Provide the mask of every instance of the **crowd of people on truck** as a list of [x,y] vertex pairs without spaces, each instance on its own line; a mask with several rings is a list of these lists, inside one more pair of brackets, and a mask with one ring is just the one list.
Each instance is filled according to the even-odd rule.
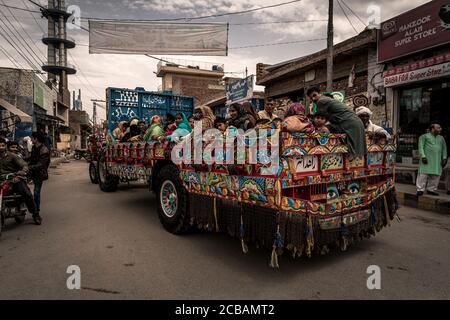
[[[22,196],[29,212],[32,214],[35,224],[39,225],[43,222],[40,213],[42,183],[48,179],[48,168],[50,164],[50,149],[46,146],[47,140],[45,135],[41,132],[33,132],[30,138],[30,150],[28,146],[22,147],[17,141],[7,141],[5,137],[0,137],[0,184],[11,174],[14,176],[12,180],[14,192]],[[32,194],[28,184],[33,182],[34,189]],[[24,139],[26,142],[28,145],[28,139]]]
[[263,110],[257,112],[250,102],[238,103],[231,104],[228,109],[228,118],[216,117],[208,106],[199,106],[195,108],[193,115],[188,118],[184,113],[168,114],[163,117],[159,115],[152,116],[148,126],[143,120],[133,119],[128,122],[121,121],[112,132],[111,140],[121,142],[153,141],[168,142],[176,141],[189,134],[194,128],[194,123],[198,122],[201,127],[202,132],[214,128],[218,129],[227,136],[232,130],[241,129],[245,131],[252,129],[274,127],[292,133],[296,132],[309,134],[316,133],[333,133],[346,134],[349,153],[356,156],[362,156],[367,152],[366,141],[366,133],[372,138],[380,138],[389,139],[390,135],[385,129],[372,123],[370,119],[372,112],[367,107],[361,107],[354,110],[342,103],[325,94],[321,94],[320,88],[314,87],[307,90],[307,95],[312,102],[316,104],[318,110],[313,114],[307,115],[305,107],[301,102],[292,103],[282,115],[275,113],[275,104],[273,99],[267,99]]
[[315,132],[322,133],[333,133],[346,134],[349,154],[361,156],[367,153],[366,138],[366,132],[371,138],[380,137],[386,139],[390,138],[390,134],[383,128],[372,123],[370,119],[372,112],[367,107],[360,107],[355,110],[325,94],[321,94],[320,89],[316,87],[307,89],[307,95],[317,108],[316,113],[307,115],[305,107],[301,102],[292,103],[282,115],[275,113],[275,104],[273,99],[267,99],[264,106],[264,110],[257,112],[250,102],[238,103],[231,104],[228,109],[228,118],[216,117],[208,106],[202,106],[196,107],[192,116],[188,117],[184,113],[168,114],[163,117],[159,115],[152,116],[148,125],[141,119],[133,119],[128,122],[122,121],[111,133],[111,140],[121,142],[154,141],[177,141],[190,133],[194,128],[195,121],[200,124],[202,132],[214,128],[218,129],[227,136],[231,130],[240,129],[246,131],[252,129],[275,127],[284,131],[293,133],[297,132],[311,134]]

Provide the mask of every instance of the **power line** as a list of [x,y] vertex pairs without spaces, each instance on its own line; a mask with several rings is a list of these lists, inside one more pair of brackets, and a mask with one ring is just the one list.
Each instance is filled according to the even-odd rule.
[[6,57],[16,68],[20,68],[20,65],[19,64],[4,48],[0,46],[0,50],[3,52]]
[[[89,90],[91,90],[91,93],[95,95],[93,96],[97,96],[97,95],[94,90],[94,86],[92,84],[84,74],[84,73],[79,66],[75,59],[70,52],[69,50],[68,53],[72,61],[77,68],[78,71],[80,71],[80,73],[82,76],[86,81],[92,88],[86,87]],[[75,74],[76,76],[78,75],[76,74]]]
[[[1,28],[3,32],[0,33],[0,34],[15,50],[33,70],[39,70],[39,68],[35,65],[33,61],[29,59],[29,57],[24,53],[20,47],[20,44],[19,47],[1,24],[0,26],[0,30]],[[5,21],[1,20],[0,21],[4,23],[4,22]]]
[[28,1],[37,6],[41,8],[42,9],[47,9],[39,3],[34,2],[33,0],[28,0]]
[[343,8],[339,0],[337,0],[337,2],[342,11],[350,24],[354,30],[357,35],[358,33],[358,32],[349,18],[347,14]]
[[[30,10],[30,14],[40,29],[43,33],[44,35],[46,32],[43,28],[39,23],[31,11]],[[22,0],[22,2],[28,9],[28,6],[25,1],[26,0]]]
[[[32,58],[36,63],[37,61],[37,65],[43,64],[43,62],[34,51],[23,37],[17,30],[10,20],[4,13],[1,9],[0,11],[1,13],[6,19],[6,20],[15,32],[16,34],[12,31],[10,27],[6,24],[4,20],[2,20],[3,23],[11,33],[20,45],[30,54],[30,58]],[[21,38],[23,43],[22,44],[19,38],[20,37]],[[17,33],[19,37],[16,36]]]
[[303,20],[283,21],[278,21],[262,22],[258,22],[238,23],[229,23],[230,26],[251,25],[256,25],[275,24],[282,24],[297,23],[301,23],[320,22],[325,22],[329,20],[323,19],[317,19],[315,20]]
[[[15,13],[14,15],[12,11],[9,7],[8,10],[15,20],[20,26],[24,33],[26,34],[33,44],[44,57],[44,61],[45,59],[45,55],[41,50],[34,42],[30,35],[25,29],[20,21],[16,18]],[[5,1],[1,0],[1,3],[5,4],[4,3],[4,2]]]
[[309,42],[326,40],[328,38],[318,38],[316,39],[303,40],[295,41],[283,42],[273,43],[261,44],[245,46],[237,47],[230,47],[229,49],[233,50],[238,49],[248,48],[263,47],[269,46],[282,45],[298,43],[302,43]]
[[357,18],[365,27],[369,26],[358,16],[360,15],[358,15],[342,0],[341,1],[347,9],[349,9],[352,14],[357,17]]
[[[257,11],[272,8],[286,5],[302,1],[303,0],[294,0],[277,4],[260,7],[244,10],[235,12],[231,12],[219,14],[208,15],[204,16],[192,17],[177,18],[165,19],[143,20],[136,19],[134,20],[127,20],[130,21],[169,21],[194,20],[210,18],[226,16],[231,15],[243,14]],[[107,19],[91,17],[82,17],[82,19],[93,20],[106,20],[111,21],[124,20],[122,19]],[[27,1],[33,2],[32,0]]]
[[8,5],[4,4],[0,4],[0,6],[3,6],[4,7],[13,9],[18,10],[24,11],[37,13],[41,13],[40,11],[32,10],[24,8]]

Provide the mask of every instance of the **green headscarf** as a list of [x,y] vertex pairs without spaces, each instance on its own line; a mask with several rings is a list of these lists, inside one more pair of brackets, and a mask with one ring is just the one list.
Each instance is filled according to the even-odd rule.
[[189,131],[190,133],[192,130],[192,129],[188,120],[185,114],[180,112],[179,114],[183,115],[182,116],[183,120],[178,126],[177,124],[177,129],[184,129]]

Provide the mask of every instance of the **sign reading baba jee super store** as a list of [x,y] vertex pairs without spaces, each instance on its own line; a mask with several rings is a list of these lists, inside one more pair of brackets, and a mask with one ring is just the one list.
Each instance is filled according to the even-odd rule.
[[378,42],[378,62],[387,61],[429,48],[438,46],[450,42],[450,0],[434,0],[387,21],[382,23],[379,31]]
[[411,71],[384,77],[384,87],[390,87],[395,86],[417,81],[427,80],[440,77],[446,76],[450,76],[450,62],[444,63],[428,67],[414,70]]

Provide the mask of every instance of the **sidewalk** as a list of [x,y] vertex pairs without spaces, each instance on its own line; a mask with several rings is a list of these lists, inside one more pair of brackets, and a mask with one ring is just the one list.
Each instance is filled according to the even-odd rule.
[[439,191],[439,196],[433,196],[429,195],[425,192],[423,196],[418,197],[416,194],[416,188],[414,185],[406,184],[396,183],[396,192],[398,200],[401,205],[437,212],[450,214],[450,195],[446,195],[445,191]]

